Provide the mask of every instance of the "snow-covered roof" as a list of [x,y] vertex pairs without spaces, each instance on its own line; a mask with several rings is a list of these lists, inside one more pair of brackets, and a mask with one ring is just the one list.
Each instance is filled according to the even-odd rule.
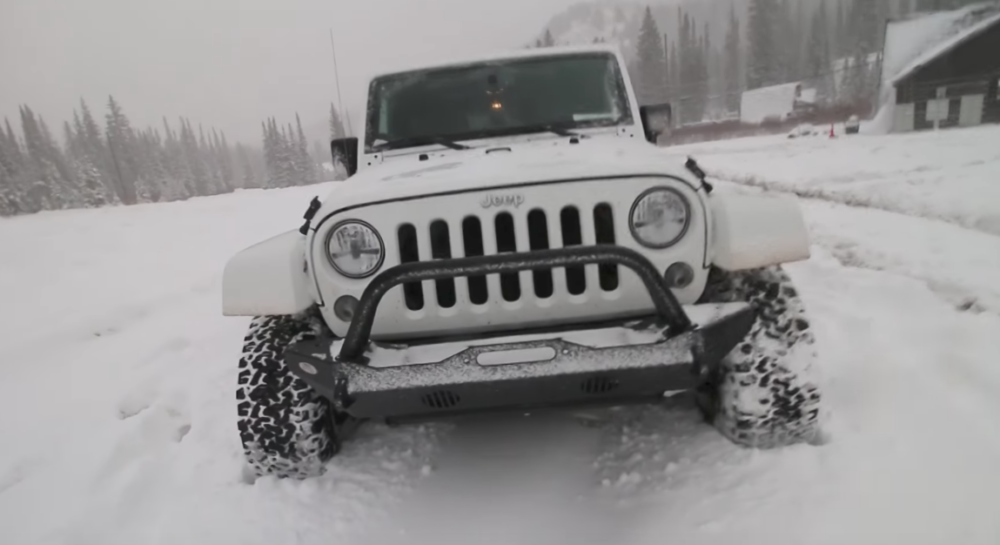
[[984,3],[972,5],[958,10],[933,13],[904,20],[891,22],[887,30],[885,50],[884,71],[887,81],[895,85],[910,76],[928,63],[984,32],[1000,22],[1000,3]]
[[794,111],[796,99],[801,91],[801,83],[794,82],[745,91],[741,96],[740,119],[745,123],[759,123],[770,117],[783,118]]

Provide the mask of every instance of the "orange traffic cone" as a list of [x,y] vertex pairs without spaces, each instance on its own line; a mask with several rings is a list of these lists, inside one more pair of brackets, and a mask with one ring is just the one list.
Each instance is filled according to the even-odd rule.
[[831,123],[829,137],[830,138],[832,139],[836,137],[835,132],[834,125],[835,124]]

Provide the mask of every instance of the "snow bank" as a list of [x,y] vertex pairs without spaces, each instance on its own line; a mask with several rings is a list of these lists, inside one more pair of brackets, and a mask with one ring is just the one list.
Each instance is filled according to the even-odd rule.
[[905,134],[840,136],[835,139],[789,139],[775,136],[739,139],[665,148],[670,153],[695,156],[710,175],[763,187],[791,191],[801,196],[824,199],[846,204],[871,207],[945,221],[987,233],[1000,234],[1000,184],[996,183],[1000,165],[1000,152],[995,144],[1000,140],[1000,126],[991,126]]
[[890,95],[883,95],[883,99],[879,101],[881,105],[873,120],[861,124],[861,134],[882,135],[889,134],[892,130],[894,121],[895,105],[894,96]]

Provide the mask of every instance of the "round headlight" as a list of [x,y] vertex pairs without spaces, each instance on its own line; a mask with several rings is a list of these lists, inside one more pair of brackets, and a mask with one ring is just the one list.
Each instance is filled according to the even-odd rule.
[[363,222],[351,220],[339,224],[332,229],[327,238],[328,256],[333,267],[341,274],[350,278],[362,278],[373,274],[382,264],[384,257],[384,246],[381,238],[374,228]]
[[677,191],[669,188],[652,188],[640,195],[633,205],[630,214],[630,229],[637,242],[646,247],[660,249],[669,247],[677,243],[687,231],[690,220],[690,207],[686,198]]

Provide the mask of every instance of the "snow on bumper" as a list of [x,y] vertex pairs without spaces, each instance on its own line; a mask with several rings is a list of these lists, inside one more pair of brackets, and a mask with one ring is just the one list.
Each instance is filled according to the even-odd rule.
[[[747,335],[754,321],[752,309],[746,304],[681,306],[656,268],[641,254],[616,245],[567,248],[403,264],[380,273],[367,287],[345,338],[326,337],[291,345],[284,356],[292,371],[333,402],[337,408],[358,417],[415,417],[434,414],[561,405],[658,396],[668,390],[691,388]],[[375,313],[383,296],[393,287],[409,282],[590,264],[616,264],[630,269],[638,275],[653,301],[657,315],[645,326],[635,322],[614,328],[583,329],[499,338],[387,347],[371,342],[370,335]]]
[[691,388],[746,336],[754,320],[751,308],[744,304],[687,306],[696,324],[691,330],[674,334],[668,326],[637,322],[611,327],[460,342],[400,347],[372,346],[366,354],[367,363],[340,361],[336,355],[344,343],[341,339],[321,338],[293,345],[286,354],[286,361],[294,372],[339,408],[357,417],[401,418],[495,410],[511,410],[583,404],[603,404],[659,397],[666,391]]

